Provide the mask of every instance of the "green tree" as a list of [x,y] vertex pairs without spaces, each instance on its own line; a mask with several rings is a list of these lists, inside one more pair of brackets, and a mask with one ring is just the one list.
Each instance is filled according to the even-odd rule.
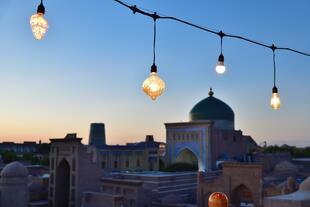
[[3,162],[6,164],[17,160],[18,160],[16,153],[12,151],[6,151],[2,152],[1,156],[2,155]]

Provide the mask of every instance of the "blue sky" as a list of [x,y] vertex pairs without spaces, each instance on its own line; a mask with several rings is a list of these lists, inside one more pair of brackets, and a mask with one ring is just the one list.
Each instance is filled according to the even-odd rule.
[[[277,83],[283,107],[278,111],[272,111],[269,105],[272,86],[272,54],[271,50],[233,39],[224,39],[223,50],[228,73],[222,76],[217,75],[214,69],[219,53],[220,41],[218,37],[169,20],[158,20],[157,57],[158,74],[166,81],[167,90],[155,103],[141,91],[141,84],[148,75],[152,60],[152,20],[141,15],[134,15],[127,9],[110,0],[77,1],[45,0],[46,16],[50,26],[49,30],[43,41],[37,41],[33,38],[29,24],[29,18],[36,10],[39,1],[1,0],[0,5],[0,86],[1,90],[0,115],[0,140],[20,141],[25,140],[47,140],[52,137],[62,137],[68,132],[76,132],[87,141],[90,122],[102,122],[106,123],[107,139],[109,143],[123,143],[143,139],[146,134],[153,134],[159,140],[165,140],[164,122],[188,121],[188,113],[197,102],[208,96],[209,86],[213,87],[216,96],[230,105],[235,112],[236,128],[251,136],[259,143],[265,141],[270,144],[279,143],[287,143],[301,146],[310,145],[310,139],[308,131],[310,112],[310,84],[308,80],[310,73],[310,58],[284,51],[276,52],[278,75]],[[125,2],[167,15],[175,16],[210,28],[244,36],[263,42],[310,52],[309,1],[249,1],[243,0],[227,1],[144,0],[129,0]]]

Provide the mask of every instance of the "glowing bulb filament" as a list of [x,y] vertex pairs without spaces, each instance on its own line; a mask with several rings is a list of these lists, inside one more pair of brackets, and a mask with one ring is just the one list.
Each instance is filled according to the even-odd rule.
[[270,104],[271,104],[272,109],[280,109],[281,101],[280,103],[280,98],[278,92],[278,90],[276,86],[274,86],[272,90],[272,95]]
[[152,100],[156,100],[156,98],[162,94],[164,92],[165,88],[165,84],[163,80],[158,76],[156,72],[151,72],[150,76],[143,82],[142,86],[143,90],[147,95],[151,97]]
[[44,14],[42,13],[37,13],[33,15],[32,15],[30,19],[30,23],[32,31],[32,32],[34,36],[37,40],[41,40],[44,36],[46,33],[48,29],[48,23],[44,17]]
[[217,66],[216,67],[216,72],[219,74],[223,74],[226,70],[226,66],[225,68],[224,62],[219,62]]
[[219,58],[218,59],[218,63],[216,67],[216,72],[219,74],[223,74],[226,70],[226,68],[224,64],[224,58],[223,54],[220,54]]

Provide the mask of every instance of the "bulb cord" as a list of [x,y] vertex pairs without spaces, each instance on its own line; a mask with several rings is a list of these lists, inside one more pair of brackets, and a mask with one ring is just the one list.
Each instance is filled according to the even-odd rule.
[[221,35],[221,46],[220,50],[221,48],[220,52],[221,50],[221,56],[222,54],[222,47],[223,41],[223,37]]
[[273,69],[274,75],[273,73],[274,77],[273,81],[274,83],[274,87],[276,87],[276,67],[275,54],[275,50],[276,48],[273,44],[271,48],[273,52],[273,67],[274,71]]
[[153,31],[154,29],[153,33],[154,31],[153,36],[154,34],[153,39],[153,65],[155,65],[156,57],[156,18],[154,18],[154,22]]

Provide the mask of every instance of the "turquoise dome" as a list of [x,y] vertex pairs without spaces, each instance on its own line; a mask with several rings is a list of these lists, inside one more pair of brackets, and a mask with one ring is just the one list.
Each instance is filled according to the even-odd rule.
[[213,97],[213,92],[211,87],[209,94],[209,97],[206,98],[202,100],[195,105],[190,112],[190,120],[192,121],[213,120],[221,120],[234,121],[234,113],[232,109],[225,103],[217,98]]

